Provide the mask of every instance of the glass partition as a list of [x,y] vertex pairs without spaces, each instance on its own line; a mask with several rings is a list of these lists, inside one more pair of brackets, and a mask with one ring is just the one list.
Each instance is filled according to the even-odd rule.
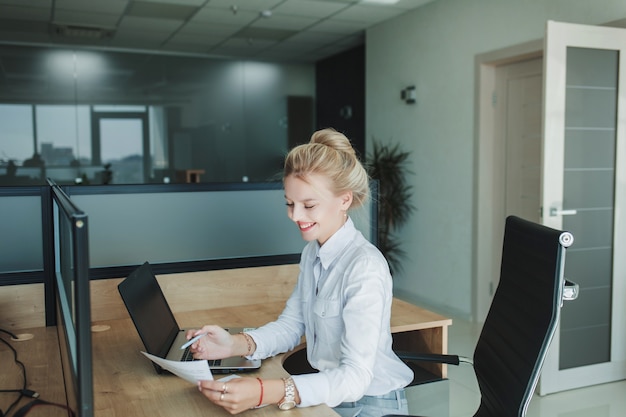
[[[74,202],[90,214],[90,264],[92,268],[107,268],[141,264],[145,261],[156,264],[237,259],[282,258],[290,255],[297,260],[305,244],[298,229],[287,216],[282,183],[241,184],[216,186],[200,184],[192,187],[154,186],[132,187],[111,186],[107,187],[68,187],[68,193]],[[376,185],[375,181],[372,185],[374,195],[369,204],[350,214],[360,231],[370,240],[375,239]]]
[[93,50],[0,45],[4,77],[0,79],[0,185],[22,185],[45,184],[45,178],[50,177],[60,185],[75,184],[119,184],[197,182],[263,182],[275,180],[288,146],[288,98],[295,96],[313,97],[315,89],[315,67],[311,64],[284,64],[214,59],[204,57]]
[[0,273],[21,273],[44,270],[42,236],[43,232],[42,225],[42,201],[39,188],[35,187],[12,187],[4,189],[0,194]]
[[[191,262],[210,263],[217,267],[227,265],[239,267],[297,262],[304,243],[299,232],[287,216],[282,183],[242,183],[234,184],[67,186],[63,188],[75,203],[90,215],[90,264],[92,274],[95,269],[110,270],[122,266],[136,265],[146,260],[159,264],[172,264],[173,270]],[[19,279],[22,283],[41,282],[40,272],[44,269],[44,258],[42,218],[42,200],[40,187],[4,187],[0,191],[0,227],[11,238],[0,240],[0,252],[6,256],[0,257],[0,285]],[[371,181],[372,197],[367,205],[350,213],[357,227],[367,239],[376,244],[377,181]],[[107,277],[108,271],[97,276]]]
[[93,268],[114,266],[137,265],[149,260],[152,264],[283,255],[288,254],[299,254],[304,245],[299,233],[286,215],[282,188],[268,189],[240,189],[165,193],[157,191],[153,192],[114,193],[81,195],[81,187],[73,187],[70,191],[73,200],[90,214],[91,264]]

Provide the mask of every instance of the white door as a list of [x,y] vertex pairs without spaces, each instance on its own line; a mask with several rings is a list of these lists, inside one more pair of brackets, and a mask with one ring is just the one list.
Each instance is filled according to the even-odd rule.
[[626,30],[613,28],[548,22],[544,58],[544,123],[542,167],[542,222],[548,226],[573,232],[574,243],[566,252],[565,277],[581,285],[578,300],[564,303],[560,325],[543,368],[539,391],[541,395],[578,387],[626,379],[626,244],[626,122]]
[[476,202],[473,252],[474,276],[473,313],[474,319],[479,322],[484,321],[490,306],[499,279],[504,221],[507,215],[514,214],[536,222],[540,222],[540,180],[543,95],[542,91],[543,75],[543,42],[534,42],[488,53],[477,57],[479,80],[477,90],[478,115],[477,122],[477,153],[475,163],[477,182],[475,197]]
[[[540,222],[540,185],[542,133],[542,101],[543,61],[541,57],[504,66],[497,72],[507,71],[506,84],[497,91],[505,91],[505,110],[502,118],[505,122],[503,136],[505,147],[503,159],[505,163],[503,180],[504,184],[504,210],[505,214],[502,218],[513,215],[535,222]],[[504,222],[499,237],[504,234]]]

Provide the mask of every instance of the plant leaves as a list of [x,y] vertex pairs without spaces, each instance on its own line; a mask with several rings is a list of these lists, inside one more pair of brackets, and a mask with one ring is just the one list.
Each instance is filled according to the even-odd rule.
[[392,270],[399,270],[401,266],[401,258],[406,256],[398,239],[392,236],[393,232],[398,230],[410,217],[415,208],[412,203],[413,186],[408,183],[407,176],[414,173],[409,170],[410,152],[403,151],[398,143],[392,146],[373,140],[373,151],[367,156],[367,170],[371,178],[378,180],[378,247],[387,259]]

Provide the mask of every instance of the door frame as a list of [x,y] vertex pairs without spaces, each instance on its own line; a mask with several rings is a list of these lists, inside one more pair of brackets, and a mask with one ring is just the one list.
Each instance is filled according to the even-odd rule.
[[543,57],[543,39],[533,41],[479,55],[475,57],[475,83],[476,87],[475,102],[475,124],[474,183],[472,237],[472,320],[483,323],[487,314],[495,288],[493,278],[498,278],[500,261],[496,258],[502,243],[502,236],[498,234],[498,223],[502,223],[505,203],[504,197],[495,186],[496,179],[505,176],[500,164],[496,163],[497,154],[495,154],[497,134],[494,100],[494,93],[496,89],[496,71],[499,66]]
[[142,174],[144,178],[144,184],[150,178],[152,170],[152,162],[150,144],[149,117],[149,111],[147,107],[145,112],[121,111],[96,111],[92,105],[91,112],[92,142],[92,165],[102,165],[101,154],[101,136],[100,132],[102,120],[118,119],[131,120],[133,119],[141,121],[142,131]]

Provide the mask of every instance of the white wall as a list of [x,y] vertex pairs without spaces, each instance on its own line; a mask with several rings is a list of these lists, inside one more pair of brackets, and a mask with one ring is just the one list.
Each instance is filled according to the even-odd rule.
[[[626,0],[527,0],[523,1],[485,0],[437,0],[405,15],[368,30],[366,40],[366,137],[368,150],[373,139],[401,143],[404,149],[413,152],[412,163],[415,213],[400,234],[408,253],[403,269],[394,278],[396,295],[413,302],[423,304],[448,314],[469,317],[472,313],[472,248],[473,192],[475,55],[543,38],[547,20],[589,24],[602,24],[626,17]],[[417,90],[417,104],[407,106],[400,98],[400,90],[414,84]]]

